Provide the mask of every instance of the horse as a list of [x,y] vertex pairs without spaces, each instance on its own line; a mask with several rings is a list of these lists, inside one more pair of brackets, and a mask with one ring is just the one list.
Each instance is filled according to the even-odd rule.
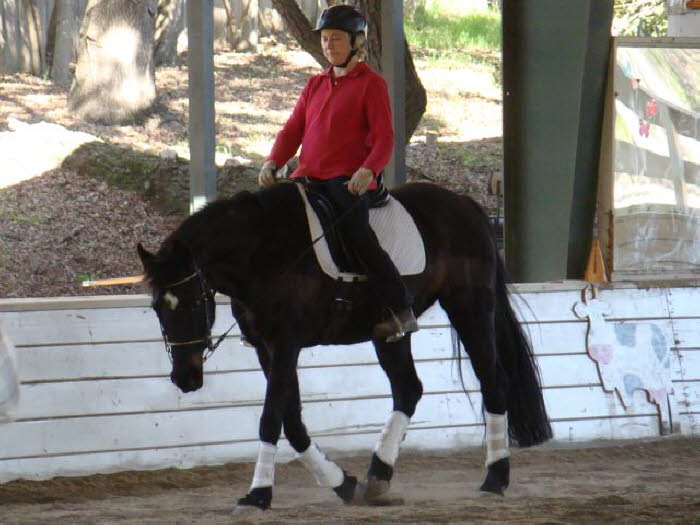
[[[412,357],[410,333],[394,342],[373,338],[373,328],[387,313],[367,282],[353,283],[350,296],[353,307],[342,323],[336,322],[333,304],[338,283],[323,273],[315,257],[302,198],[292,182],[284,182],[256,192],[243,191],[229,198],[215,200],[187,218],[165,239],[155,254],[138,244],[137,248],[152,295],[152,306],[157,315],[172,362],[171,381],[183,392],[195,391],[203,386],[203,366],[208,353],[215,348],[211,334],[215,309],[215,291],[231,298],[232,313],[244,336],[254,348],[267,384],[259,428],[260,450],[250,491],[238,501],[236,509],[268,509],[272,503],[275,452],[282,428],[291,446],[319,485],[332,488],[345,503],[378,503],[387,497],[398,450],[423,391]],[[473,200],[429,183],[408,183],[390,191],[414,219],[425,245],[426,263],[423,273],[402,277],[413,297],[417,317],[438,300],[464,346],[480,384],[486,423],[487,473],[480,491],[502,495],[510,482],[509,443],[525,447],[540,444],[553,436],[540,387],[539,373],[531,347],[510,304],[504,268],[487,214]],[[379,363],[390,381],[393,408],[372,455],[365,480],[359,481],[326,457],[310,437],[304,424],[296,365],[301,348],[329,344],[351,344],[372,340]]]

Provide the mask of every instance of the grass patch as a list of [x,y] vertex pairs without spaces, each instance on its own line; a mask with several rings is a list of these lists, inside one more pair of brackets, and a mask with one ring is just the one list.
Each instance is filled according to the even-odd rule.
[[408,42],[417,50],[419,55],[423,55],[433,60],[446,60],[459,63],[489,63],[493,54],[498,54],[501,44],[501,15],[494,12],[476,12],[464,14],[454,14],[442,12],[437,7],[429,8],[419,5],[411,16],[405,19],[405,31]]
[[36,215],[28,214],[22,214],[14,212],[12,212],[3,215],[11,221],[20,224],[31,225],[36,226],[41,225],[47,223],[47,219]]

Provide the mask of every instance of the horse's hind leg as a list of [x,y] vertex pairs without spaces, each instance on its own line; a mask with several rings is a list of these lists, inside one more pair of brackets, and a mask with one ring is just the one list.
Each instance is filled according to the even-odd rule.
[[486,465],[488,469],[487,477],[479,490],[502,495],[509,483],[509,455],[507,441],[507,376],[499,358],[496,347],[495,316],[495,299],[492,289],[485,287],[468,287],[452,290],[448,296],[440,299],[441,304],[446,311],[451,323],[457,332],[468,353],[475,373],[479,381],[485,410],[487,455]]
[[389,489],[395,463],[398,456],[399,446],[405,435],[406,429],[422,395],[423,389],[415,368],[411,352],[410,336],[406,336],[397,342],[393,343],[388,343],[382,340],[373,340],[380,365],[387,375],[391,386],[393,402],[393,410],[383,430],[380,438],[375,448],[367,476],[367,485],[365,498],[368,502],[378,504],[391,502],[383,498]]

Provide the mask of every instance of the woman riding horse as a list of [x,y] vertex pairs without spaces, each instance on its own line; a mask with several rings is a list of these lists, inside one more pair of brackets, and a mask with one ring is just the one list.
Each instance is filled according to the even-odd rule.
[[320,35],[323,52],[331,65],[327,70],[309,79],[289,119],[277,136],[271,152],[260,172],[259,182],[262,187],[268,187],[276,181],[275,171],[285,165],[301,145],[299,165],[291,177],[308,181],[315,191],[327,197],[341,218],[336,226],[361,260],[376,295],[387,306],[389,315],[375,327],[374,335],[392,341],[417,330],[417,324],[411,305],[411,299],[393,262],[381,246],[369,224],[369,208],[374,196],[365,194],[379,191],[377,177],[391,158],[394,142],[390,103],[385,81],[364,62],[360,61],[365,45],[366,20],[358,11],[347,5],[338,5],[323,10],[314,31]]

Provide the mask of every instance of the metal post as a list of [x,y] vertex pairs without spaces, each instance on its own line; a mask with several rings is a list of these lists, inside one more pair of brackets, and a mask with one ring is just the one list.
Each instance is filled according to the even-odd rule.
[[381,56],[382,74],[388,85],[392,108],[395,143],[392,158],[384,171],[384,182],[390,189],[405,181],[405,138],[406,134],[405,125],[405,57],[403,21],[403,0],[390,0],[382,2],[381,17],[381,32],[382,52]]
[[187,1],[187,18],[189,65],[188,71],[189,87],[189,137],[190,159],[190,212],[192,213],[216,198],[215,133],[214,87],[213,60],[213,0]]

